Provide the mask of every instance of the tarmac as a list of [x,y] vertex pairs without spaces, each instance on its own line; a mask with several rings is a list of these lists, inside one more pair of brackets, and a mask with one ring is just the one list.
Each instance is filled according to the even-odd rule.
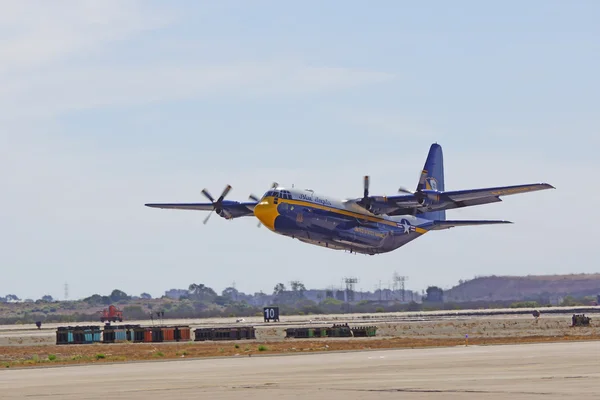
[[600,398],[600,344],[596,342],[571,342],[565,343],[532,344],[368,351],[338,352],[298,355],[280,355],[130,363],[0,370],[0,398],[5,399],[39,398],[50,399],[120,399],[179,398],[197,396],[214,399],[374,399],[562,399],[566,398],[583,399]]

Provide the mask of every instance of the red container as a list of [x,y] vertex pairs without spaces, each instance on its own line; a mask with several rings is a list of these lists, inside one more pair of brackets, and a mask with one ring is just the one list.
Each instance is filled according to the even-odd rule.
[[144,333],[144,342],[152,342],[153,340],[152,330],[148,329],[146,329]]
[[163,334],[163,341],[175,341],[175,328],[173,327],[164,327],[162,328]]
[[190,340],[191,335],[190,331],[190,327],[179,327],[180,335],[182,341],[187,340],[185,341]]

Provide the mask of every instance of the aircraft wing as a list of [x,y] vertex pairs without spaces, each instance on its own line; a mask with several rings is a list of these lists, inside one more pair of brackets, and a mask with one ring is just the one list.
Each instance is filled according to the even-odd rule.
[[[254,206],[258,203],[255,201],[247,202],[225,201],[220,206],[221,214],[229,218],[235,218],[245,216],[252,216],[253,214]],[[186,210],[207,211],[213,211],[215,208],[215,204],[206,202],[208,203],[149,203],[144,205],[153,208]]]
[[535,184],[517,185],[511,186],[497,187],[478,189],[474,189],[455,191],[449,191],[443,192],[443,196],[448,198],[454,202],[458,202],[475,200],[490,199],[492,203],[501,196],[511,195],[548,189],[553,189],[554,187],[546,183],[539,183]]
[[[498,202],[502,201],[500,197],[510,195],[525,193],[555,188],[551,185],[546,183],[529,184],[497,187],[451,191],[441,191],[437,192],[433,191],[423,192],[422,196],[429,199],[421,205],[420,200],[424,200],[419,197],[420,193],[406,194],[385,197],[377,196],[372,197],[375,201],[374,206],[379,213],[387,213],[388,215],[415,214],[431,211],[445,210]],[[354,199],[357,203],[362,199]]]
[[145,204],[145,206],[153,208],[170,209],[195,210],[210,211],[214,208],[213,203],[148,203],[150,204]]

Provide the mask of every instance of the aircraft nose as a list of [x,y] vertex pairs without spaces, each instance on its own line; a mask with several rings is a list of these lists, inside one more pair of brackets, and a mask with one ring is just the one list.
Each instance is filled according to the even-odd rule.
[[274,226],[275,220],[278,215],[277,209],[277,205],[273,203],[273,198],[262,199],[255,207],[254,210],[254,214],[261,223],[271,230],[275,230]]

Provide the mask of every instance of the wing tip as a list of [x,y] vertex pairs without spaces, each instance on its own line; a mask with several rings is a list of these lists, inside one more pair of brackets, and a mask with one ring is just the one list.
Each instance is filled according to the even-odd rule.
[[165,204],[149,203],[145,203],[144,206],[152,208],[164,208]]

